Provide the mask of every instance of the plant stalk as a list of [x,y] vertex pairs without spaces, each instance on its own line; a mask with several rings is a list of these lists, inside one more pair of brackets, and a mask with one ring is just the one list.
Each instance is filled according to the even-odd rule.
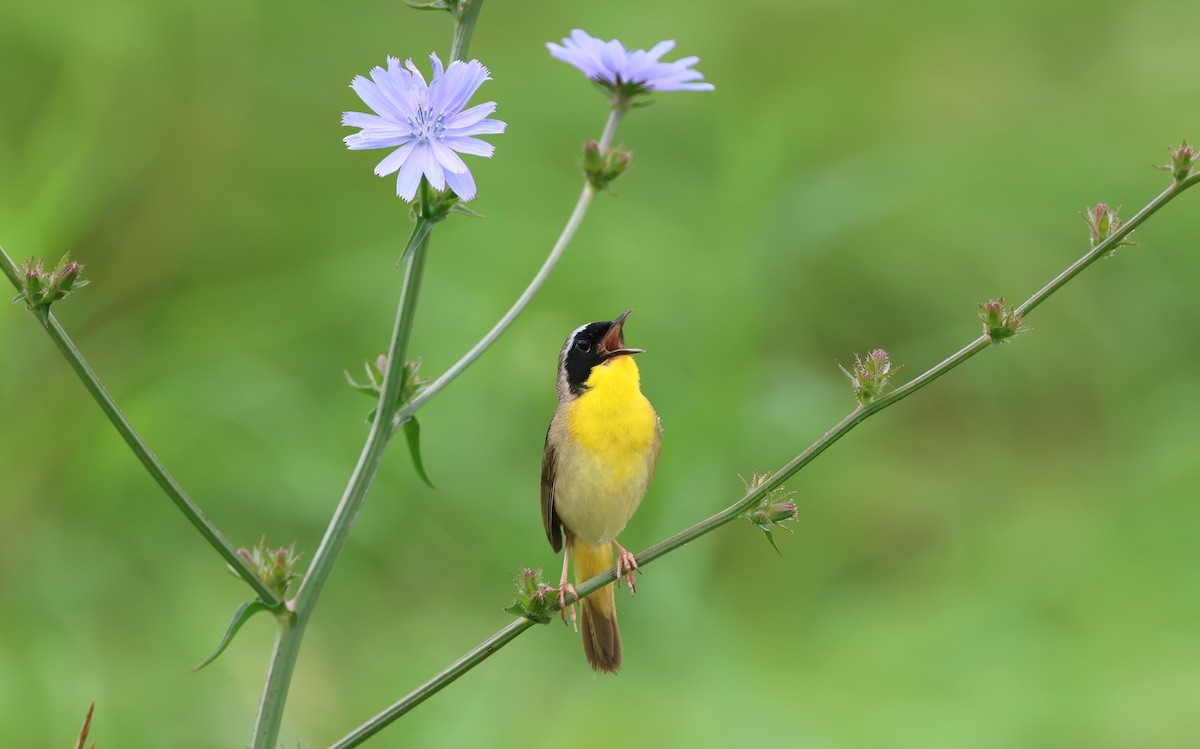
[[[67,333],[49,310],[33,309],[34,316],[42,326],[121,436],[156,482],[188,520],[234,570],[255,592],[259,598],[278,611],[283,605],[282,598],[265,585],[246,560],[240,557],[228,541],[206,517],[159,460],[125,416]],[[8,254],[0,247],[0,267],[19,292],[22,288],[20,275]]]
[[467,61],[467,52],[469,48],[473,32],[484,0],[460,0],[456,14],[456,24],[451,47],[451,60]]
[[347,539],[379,467],[388,443],[394,432],[392,418],[397,409],[406,358],[429,242],[427,233],[408,261],[379,401],[376,414],[359,460],[341,500],[294,598],[287,603],[291,614],[280,618],[280,627],[262,697],[252,740],[252,749],[274,749],[291,680],[303,636],[320,594]]
[[[546,259],[524,291],[500,320],[469,350],[456,362],[432,383],[420,391],[396,416],[397,425],[412,415],[461,374],[491,346],[513,323],[524,310],[547,280],[579,228],[597,191],[585,179],[584,187],[568,220]],[[623,113],[620,108],[613,108],[606,121],[599,145],[602,152],[610,147]]]

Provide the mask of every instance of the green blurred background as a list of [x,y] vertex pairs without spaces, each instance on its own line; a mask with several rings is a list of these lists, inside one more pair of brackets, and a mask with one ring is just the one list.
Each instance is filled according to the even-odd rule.
[[[509,124],[493,160],[471,159],[486,220],[454,219],[436,231],[412,349],[436,375],[504,312],[541,262],[578,194],[578,144],[600,134],[604,97],[542,47],[577,26],[640,48],[674,37],[718,90],[666,95],[628,117],[618,137],[636,152],[636,168],[598,201],[546,289],[488,355],[422,412],[426,464],[440,490],[419,484],[400,444],[394,445],[307,634],[281,738],[323,748],[505,624],[511,573],[521,564],[559,566],[544,540],[537,499],[543,433],[554,404],[554,357],[572,327],[634,307],[627,339],[644,348],[643,385],[664,421],[664,451],[650,495],[621,540],[639,550],[740,497],[739,475],[781,466],[854,405],[835,363],[883,345],[912,377],[978,334],[975,303],[994,295],[1023,299],[1087,248],[1081,208],[1105,200],[1133,212],[1165,186],[1165,145],[1200,136],[1195,1],[1025,2],[489,3],[471,48],[495,76],[480,93]],[[575,635],[559,624],[534,630],[373,741],[372,746],[506,746],[1191,747],[1200,733],[1200,421],[1199,193],[1187,195],[1036,312],[1033,333],[977,359],[856,431],[793,480],[802,513],[779,558],[749,524],[733,524],[648,568],[635,599],[619,598],[627,664],[616,680],[592,676]],[[347,153],[339,113],[361,107],[347,83],[386,58],[448,50],[450,19],[388,3],[71,1],[0,6],[0,241],[12,256],[76,254],[95,282],[57,313],[156,452],[235,545],[296,540],[310,557],[357,457],[370,404],[341,379],[386,344],[401,276],[393,264],[408,230],[407,209],[370,170],[383,153]],[[192,675],[247,593],[155,487],[38,327],[19,306],[0,309],[0,745],[68,747],[93,697],[98,747],[235,747],[247,744],[273,634],[269,619],[254,620],[216,665]]]

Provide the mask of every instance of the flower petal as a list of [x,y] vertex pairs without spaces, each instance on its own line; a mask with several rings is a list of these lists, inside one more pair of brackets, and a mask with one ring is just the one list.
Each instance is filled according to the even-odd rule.
[[493,119],[486,119],[468,128],[448,130],[445,136],[466,136],[490,134],[500,134],[506,131],[506,123]]
[[454,61],[448,68],[443,82],[444,90],[438,93],[440,107],[435,107],[438,111],[447,113],[460,111],[485,81],[489,79],[488,70],[475,59],[468,62]]
[[346,136],[343,140],[349,150],[368,150],[380,148],[390,148],[401,145],[413,139],[411,134],[401,130],[393,128],[394,129],[376,129],[366,130]]
[[467,170],[467,166],[458,155],[455,151],[442,142],[436,141],[430,141],[431,150],[441,167],[447,172],[447,178],[450,173],[460,173]]
[[392,118],[398,115],[397,110],[383,93],[379,89],[378,85],[374,81],[362,76],[356,76],[351,83],[351,87],[364,103],[375,112],[386,117]]
[[449,148],[457,152],[470,155],[481,156],[490,158],[494,152],[494,146],[483,141],[473,137],[457,136],[448,136],[443,139],[442,143]]
[[421,168],[431,187],[435,190],[443,190],[445,186],[444,170],[434,154],[434,150],[430,143],[427,143],[416,152],[415,157],[420,160]]
[[665,40],[658,43],[647,52],[648,56],[655,61],[657,61],[665,54],[675,47],[676,43],[675,40]]
[[465,128],[473,125],[495,111],[497,106],[495,102],[487,102],[459,112],[448,118],[445,125],[449,129],[454,129]]
[[397,196],[410,203],[414,198],[422,176],[422,171],[416,154],[411,154],[401,167],[397,179]]
[[416,145],[416,141],[410,141],[390,153],[376,165],[374,172],[376,175],[381,177],[386,176],[400,169],[411,153]]
[[476,185],[473,176],[469,170],[465,170],[459,173],[447,172],[445,176],[447,184],[461,200],[465,202],[473,199],[476,195]]

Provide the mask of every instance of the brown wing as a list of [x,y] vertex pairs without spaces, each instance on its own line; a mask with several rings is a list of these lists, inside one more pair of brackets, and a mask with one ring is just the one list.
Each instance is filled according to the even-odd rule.
[[541,509],[546,533],[553,550],[557,553],[562,549],[562,524],[554,509],[554,490],[556,463],[556,451],[550,442],[548,429],[543,458],[541,480]]

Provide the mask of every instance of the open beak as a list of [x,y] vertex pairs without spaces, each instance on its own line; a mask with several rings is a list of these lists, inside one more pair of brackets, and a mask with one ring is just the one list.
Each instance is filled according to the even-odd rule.
[[624,344],[623,331],[624,322],[633,310],[629,309],[613,321],[611,327],[598,344],[598,352],[605,361],[618,356],[643,353],[644,349],[634,348],[626,348]]

